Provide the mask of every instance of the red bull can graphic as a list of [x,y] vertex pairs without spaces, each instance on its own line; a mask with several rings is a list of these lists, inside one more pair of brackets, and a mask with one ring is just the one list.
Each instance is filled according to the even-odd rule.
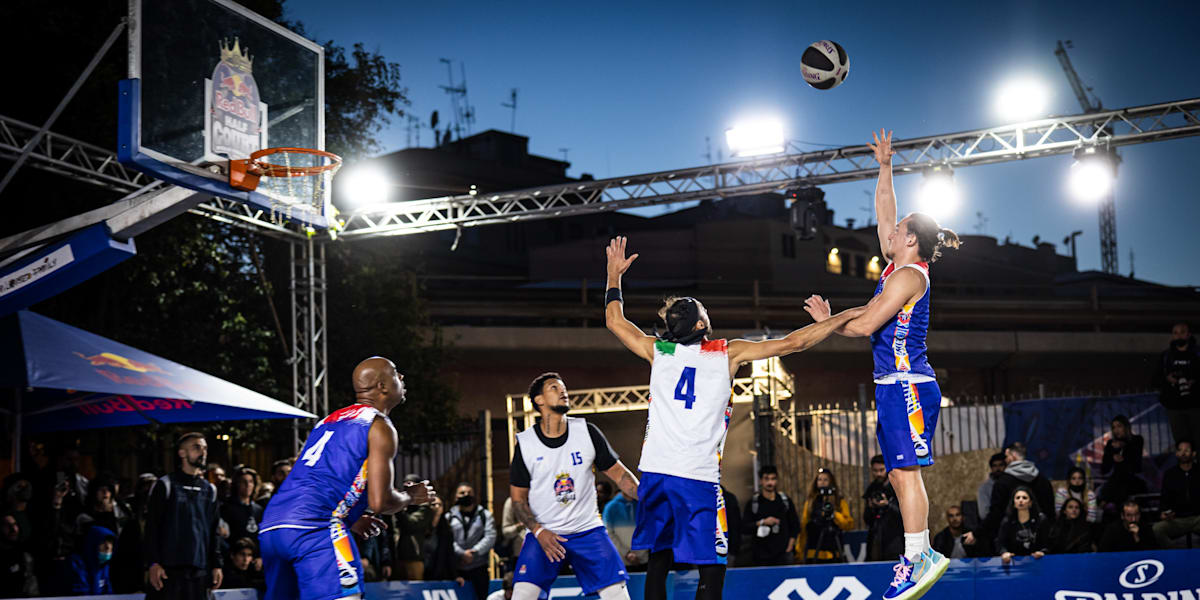
[[723,557],[728,555],[728,540],[727,536],[728,524],[725,504],[721,488],[719,484],[714,484],[717,506],[717,514],[715,536],[715,545],[716,555]]
[[339,581],[343,588],[351,588],[357,585],[359,581],[358,574],[353,564],[354,556],[352,545],[353,541],[349,538],[344,520],[349,514],[351,509],[356,505],[366,487],[367,477],[367,461],[364,461],[350,488],[335,509],[330,518],[330,533],[339,572]]
[[892,347],[896,370],[904,374],[912,369],[907,351],[906,342],[911,321],[912,313],[915,307],[915,303],[911,303],[904,306],[897,317]]
[[929,448],[924,438],[925,430],[925,419],[920,403],[919,396],[916,384],[902,379],[901,383],[904,387],[905,400],[911,439],[914,445],[915,453],[918,458],[923,458],[929,456]]

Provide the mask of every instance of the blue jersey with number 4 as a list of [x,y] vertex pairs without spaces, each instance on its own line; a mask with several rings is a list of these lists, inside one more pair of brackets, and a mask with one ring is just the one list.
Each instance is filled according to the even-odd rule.
[[376,417],[388,417],[374,408],[360,404],[354,404],[334,412],[319,423],[309,436],[301,453],[291,472],[270,500],[260,526],[261,531],[279,527],[302,528],[328,527],[334,519],[350,525],[361,516],[368,504],[364,496],[367,480],[368,433]]

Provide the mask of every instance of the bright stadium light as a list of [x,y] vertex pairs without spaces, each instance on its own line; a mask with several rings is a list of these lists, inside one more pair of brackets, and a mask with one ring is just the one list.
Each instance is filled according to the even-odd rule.
[[1007,121],[1024,121],[1044,116],[1048,102],[1049,96],[1047,88],[1041,81],[1033,78],[1022,78],[1008,81],[1002,84],[996,97],[995,110],[998,115]]
[[780,120],[766,118],[739,123],[726,131],[726,140],[734,157],[746,157],[780,153],[785,150],[784,126]]
[[922,211],[940,221],[953,215],[957,210],[960,198],[958,187],[954,180],[953,171],[948,167],[935,167],[925,171],[919,194]]
[[1078,199],[1088,201],[1097,201],[1110,191],[1114,178],[1114,171],[1112,158],[1106,150],[1093,147],[1077,149],[1074,154],[1076,161],[1071,167],[1070,178],[1070,187],[1073,194]]
[[344,174],[339,180],[341,195],[339,199],[344,201],[345,205],[352,207],[363,207],[387,202],[393,185],[383,170],[370,166],[356,169]]

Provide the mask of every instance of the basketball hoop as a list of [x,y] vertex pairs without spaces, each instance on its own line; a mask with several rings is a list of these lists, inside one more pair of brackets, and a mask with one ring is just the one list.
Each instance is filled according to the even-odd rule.
[[[342,165],[342,159],[338,155],[318,149],[286,147],[278,147],[254,151],[248,159],[229,160],[229,185],[236,190],[254,191],[261,186],[270,192],[273,217],[278,213],[290,218],[296,209],[323,215],[332,177]],[[272,156],[269,161],[263,158]]]

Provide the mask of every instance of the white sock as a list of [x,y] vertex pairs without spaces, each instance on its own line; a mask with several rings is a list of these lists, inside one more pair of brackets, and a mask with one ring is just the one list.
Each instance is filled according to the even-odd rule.
[[534,584],[527,582],[515,582],[512,596],[513,600],[537,600],[544,590]]
[[599,595],[602,600],[630,600],[630,595],[624,582],[613,584],[599,590]]
[[923,546],[922,551],[931,550],[931,543],[930,539],[929,530],[927,529],[922,531],[923,537]]
[[925,532],[911,533],[904,533],[905,549],[904,554],[910,561],[915,562],[919,556],[924,550],[924,539],[927,534],[927,529]]

